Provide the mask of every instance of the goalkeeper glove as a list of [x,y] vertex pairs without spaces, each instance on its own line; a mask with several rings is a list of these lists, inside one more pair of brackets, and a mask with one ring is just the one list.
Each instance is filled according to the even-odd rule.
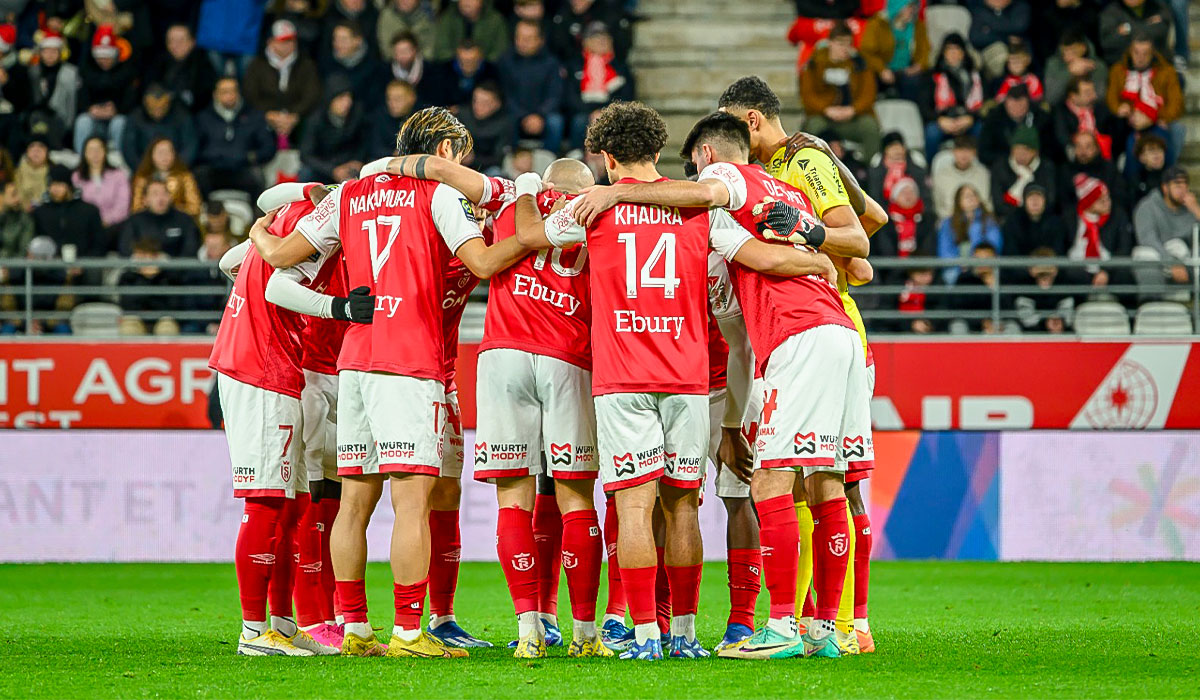
[[757,231],[768,239],[784,241],[819,248],[825,242],[826,230],[820,223],[813,224],[811,220],[802,216],[800,210],[780,201],[769,199],[754,206],[752,212]]
[[376,300],[375,296],[371,295],[368,286],[360,286],[350,292],[348,297],[334,297],[331,309],[332,318],[337,320],[355,323],[372,324]]

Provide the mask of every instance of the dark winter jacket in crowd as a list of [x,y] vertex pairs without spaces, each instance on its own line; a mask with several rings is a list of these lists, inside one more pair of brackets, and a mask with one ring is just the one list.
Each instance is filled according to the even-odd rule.
[[118,251],[123,257],[131,255],[135,243],[145,239],[152,239],[159,243],[162,251],[173,258],[195,258],[199,249],[200,235],[194,219],[173,207],[160,215],[146,209],[133,215],[121,226],[118,241]]
[[77,104],[80,111],[85,111],[93,105],[111,102],[115,105],[118,113],[126,114],[136,106],[138,101],[138,93],[136,89],[139,79],[140,62],[135,58],[118,63],[108,70],[101,69],[89,55],[82,62],[80,73],[81,83],[78,96]]
[[55,241],[61,254],[64,245],[73,245],[76,249],[76,256],[80,258],[91,257],[104,257],[110,251],[110,240],[105,230],[97,207],[78,198],[74,198],[61,202],[57,202],[49,199],[33,210],[36,236],[47,235]]
[[[369,159],[363,148],[366,131],[361,107],[356,102],[343,120],[330,114],[328,104],[321,113],[310,118],[305,126],[300,148],[302,164],[314,172],[315,179],[322,182],[334,182],[333,169],[343,163],[354,160],[365,162]],[[386,153],[372,154],[370,158],[380,157]]]
[[159,138],[169,139],[174,144],[178,157],[190,165],[195,159],[198,145],[195,126],[191,115],[180,105],[173,103],[168,113],[161,121],[154,121],[143,107],[139,107],[128,118],[121,147],[122,154],[129,169],[136,170],[151,143]]
[[194,114],[207,107],[211,102],[217,76],[210,59],[199,49],[193,51],[182,61],[175,60],[169,53],[152,62],[147,68],[148,77],[146,84],[157,83],[173,94],[175,100]]
[[235,111],[218,110],[214,104],[197,115],[196,125],[198,147],[195,164],[227,169],[232,169],[264,164],[274,156],[277,148],[275,139],[268,127],[262,113],[243,104]]
[[544,115],[562,112],[564,97],[563,65],[544,48],[536,54],[527,58],[510,49],[500,60],[498,66],[502,81],[503,92],[508,109],[518,120],[530,114]]

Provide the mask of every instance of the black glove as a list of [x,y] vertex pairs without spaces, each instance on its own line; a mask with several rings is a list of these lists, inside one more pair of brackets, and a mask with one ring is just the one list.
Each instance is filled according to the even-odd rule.
[[334,297],[331,309],[332,317],[337,320],[355,323],[372,324],[376,300],[375,296],[371,295],[368,286],[360,286],[350,292],[348,297]]
[[313,503],[319,503],[324,496],[324,489],[325,479],[314,481],[309,481],[310,497],[310,501]]
[[757,231],[768,239],[780,240],[818,248],[825,242],[826,232],[823,226],[801,216],[800,210],[781,201],[769,200],[755,205],[752,212]]

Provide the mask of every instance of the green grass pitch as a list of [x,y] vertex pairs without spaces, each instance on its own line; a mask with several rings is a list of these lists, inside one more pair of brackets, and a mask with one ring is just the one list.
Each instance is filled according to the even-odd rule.
[[[503,647],[476,653],[462,661],[321,658],[315,659],[241,658],[233,653],[240,624],[232,565],[0,565],[0,698],[421,698],[431,700],[458,698],[788,698],[1195,697],[1200,693],[1200,564],[1062,564],[883,562],[873,568],[871,612],[878,653],[836,660],[738,661],[716,659],[649,663],[568,659],[560,648],[538,662],[515,661]],[[516,629],[500,569],[495,564],[464,564],[456,604],[459,619],[468,629],[503,646]],[[698,632],[710,647],[722,634],[727,603],[723,564],[705,568]],[[384,565],[370,565],[368,581],[373,624],[391,629],[390,575]],[[564,586],[561,612],[569,617]]]

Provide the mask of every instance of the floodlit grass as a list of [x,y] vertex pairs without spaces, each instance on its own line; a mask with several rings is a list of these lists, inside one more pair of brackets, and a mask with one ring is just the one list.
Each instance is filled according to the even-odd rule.
[[[493,564],[464,564],[456,608],[462,625],[498,646],[456,661],[326,658],[242,658],[233,653],[241,624],[232,565],[0,565],[0,698],[66,697],[363,698],[656,698],[686,700],[694,698],[1013,697],[1196,697],[1200,692],[1200,564],[1032,564],[951,562],[884,562],[874,566],[871,611],[878,653],[835,660],[801,659],[783,661],[673,660],[652,663],[567,659],[563,649],[552,649],[550,658],[536,662],[516,661],[504,647],[516,629],[500,568]],[[723,632],[727,601],[724,565],[706,566],[697,631],[710,648]],[[373,622],[386,636],[391,626],[390,577],[386,566],[372,564],[367,576]],[[561,594],[564,631],[570,630],[565,586]]]

